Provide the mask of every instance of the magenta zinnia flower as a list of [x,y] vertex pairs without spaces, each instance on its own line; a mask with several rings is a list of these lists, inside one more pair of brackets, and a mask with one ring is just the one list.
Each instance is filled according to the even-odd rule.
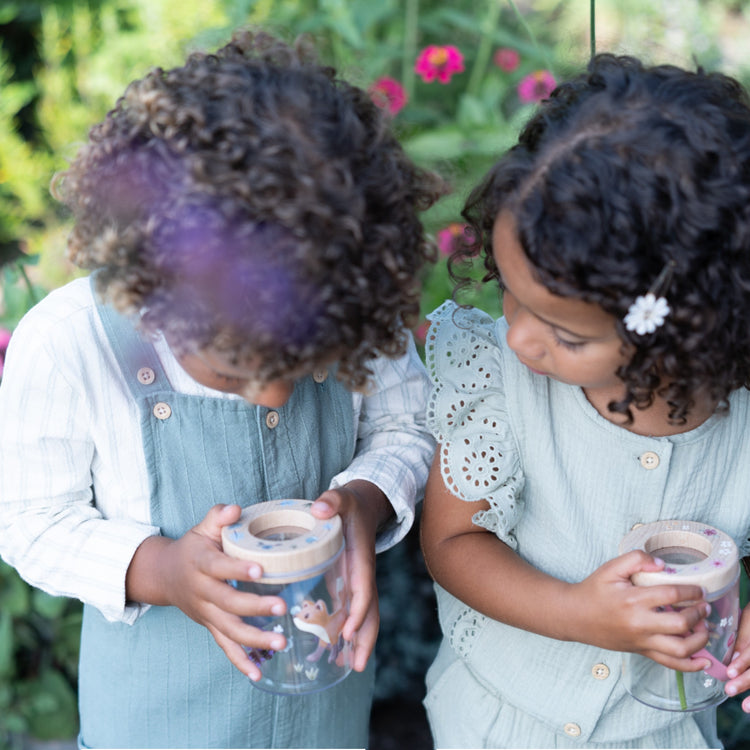
[[505,47],[497,50],[494,55],[494,62],[499,68],[505,72],[511,72],[517,69],[520,63],[520,55],[517,50]]
[[440,251],[443,255],[449,255],[453,253],[456,248],[456,241],[464,238],[467,225],[460,223],[451,223],[446,227],[437,232],[436,238],[438,247]]
[[0,377],[2,377],[4,366],[4,361],[5,355],[11,336],[11,332],[4,328],[0,328]]
[[522,102],[538,102],[548,97],[556,85],[555,77],[547,70],[538,70],[524,77],[518,84],[518,95]]
[[444,46],[430,45],[421,52],[415,64],[415,72],[420,75],[427,84],[437,79],[441,84],[447,84],[454,73],[464,72],[463,55],[455,46],[449,45]]
[[387,110],[390,114],[395,116],[406,104],[408,99],[405,90],[401,84],[393,78],[385,77],[381,77],[374,82],[369,90],[370,96],[375,104],[379,107]]

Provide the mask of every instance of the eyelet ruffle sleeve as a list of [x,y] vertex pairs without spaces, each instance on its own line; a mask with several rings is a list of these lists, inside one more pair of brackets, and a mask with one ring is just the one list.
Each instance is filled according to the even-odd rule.
[[523,504],[520,494],[524,482],[506,408],[506,398],[502,376],[502,356],[495,333],[495,322],[488,314],[476,309],[464,309],[449,300],[427,317],[431,322],[426,342],[427,367],[434,386],[428,405],[427,424],[441,445],[440,466],[445,486],[463,501],[487,500],[491,508],[476,513],[472,519],[474,523],[494,533],[514,550],[518,545],[513,532],[521,515]]

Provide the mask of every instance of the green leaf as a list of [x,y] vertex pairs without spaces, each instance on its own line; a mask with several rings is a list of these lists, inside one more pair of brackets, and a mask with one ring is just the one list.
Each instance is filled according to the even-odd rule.
[[49,669],[44,671],[38,679],[30,681],[23,686],[26,702],[24,707],[31,734],[40,739],[69,739],[76,735],[78,726],[76,697],[73,690],[65,679],[59,672]]
[[462,128],[468,129],[470,128],[487,126],[489,122],[496,119],[495,113],[490,110],[481,99],[467,94],[460,98],[457,115],[457,119]]
[[12,617],[8,611],[2,611],[0,614],[0,678],[13,676],[15,671],[14,664],[14,647],[15,643],[14,638]]
[[0,24],[4,25],[9,23],[15,19],[19,13],[20,7],[20,3],[9,0],[5,0],[4,4],[0,8]]
[[8,713],[1,717],[0,718],[0,725],[7,733],[23,734],[28,731],[28,723],[22,715],[15,713]]
[[468,131],[452,126],[434,129],[404,141],[404,148],[413,159],[419,162],[434,163],[445,160],[452,160],[471,155],[482,155],[496,157],[506,149],[511,140],[505,129],[491,128],[483,130],[478,128]]
[[4,567],[0,568],[0,610],[5,614],[12,616],[21,616],[27,614],[30,609],[30,587],[20,577],[15,571],[4,563],[0,563]]
[[44,617],[51,619],[55,619],[61,616],[68,602],[67,598],[56,596],[52,596],[38,589],[34,589],[32,596],[32,606],[35,611]]

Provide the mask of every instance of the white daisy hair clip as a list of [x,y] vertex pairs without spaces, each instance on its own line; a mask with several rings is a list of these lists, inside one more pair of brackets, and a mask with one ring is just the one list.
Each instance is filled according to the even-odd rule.
[[665,266],[647,293],[637,297],[634,303],[630,305],[628,312],[623,321],[627,330],[633,331],[640,336],[653,333],[663,325],[671,310],[665,296],[655,296],[660,288],[668,286],[675,264],[671,259]]

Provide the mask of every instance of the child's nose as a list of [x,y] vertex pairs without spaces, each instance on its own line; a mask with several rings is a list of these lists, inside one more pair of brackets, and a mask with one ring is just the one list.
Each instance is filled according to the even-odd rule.
[[542,358],[546,351],[540,328],[540,323],[532,314],[520,307],[515,307],[510,317],[506,316],[509,327],[506,339],[509,347],[520,357],[527,360],[538,360]]

